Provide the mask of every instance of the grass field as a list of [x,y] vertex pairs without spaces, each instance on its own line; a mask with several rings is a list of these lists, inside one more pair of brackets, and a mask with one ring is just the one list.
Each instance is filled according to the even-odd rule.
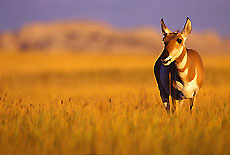
[[157,56],[153,54],[83,54],[12,53],[0,53],[0,154],[123,154],[220,154],[230,154],[230,67],[229,56],[203,56],[204,61],[206,78],[202,89],[200,90],[194,112],[190,115],[188,104],[184,104],[182,111],[176,115],[168,115],[165,110],[160,100],[159,93],[152,71],[152,67]]

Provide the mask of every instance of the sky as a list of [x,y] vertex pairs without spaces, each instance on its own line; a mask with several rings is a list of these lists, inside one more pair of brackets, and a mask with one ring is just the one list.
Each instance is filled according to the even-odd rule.
[[153,26],[160,29],[160,19],[164,18],[166,25],[173,30],[181,30],[185,22],[187,16],[191,19],[193,28],[193,30],[200,31],[207,31],[212,30],[224,36],[230,36],[230,0],[0,0],[0,31],[16,29],[20,28],[22,25],[35,22],[43,22],[59,20],[88,20],[101,21],[112,25],[115,27],[124,28],[144,26]]

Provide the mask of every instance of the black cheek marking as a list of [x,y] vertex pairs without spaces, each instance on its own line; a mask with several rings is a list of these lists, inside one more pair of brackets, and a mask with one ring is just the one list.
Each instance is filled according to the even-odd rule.
[[167,46],[168,42],[164,42],[165,46]]

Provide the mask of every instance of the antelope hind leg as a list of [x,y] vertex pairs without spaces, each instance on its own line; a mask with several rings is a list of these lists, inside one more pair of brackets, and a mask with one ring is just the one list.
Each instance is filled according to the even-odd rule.
[[190,99],[190,112],[191,114],[194,108],[194,104],[196,100],[196,96],[194,94],[193,98]]

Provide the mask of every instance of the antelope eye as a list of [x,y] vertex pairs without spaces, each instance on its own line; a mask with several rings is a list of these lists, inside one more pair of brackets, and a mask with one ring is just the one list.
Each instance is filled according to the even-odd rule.
[[176,41],[180,44],[181,44],[182,40],[183,39],[178,38]]

